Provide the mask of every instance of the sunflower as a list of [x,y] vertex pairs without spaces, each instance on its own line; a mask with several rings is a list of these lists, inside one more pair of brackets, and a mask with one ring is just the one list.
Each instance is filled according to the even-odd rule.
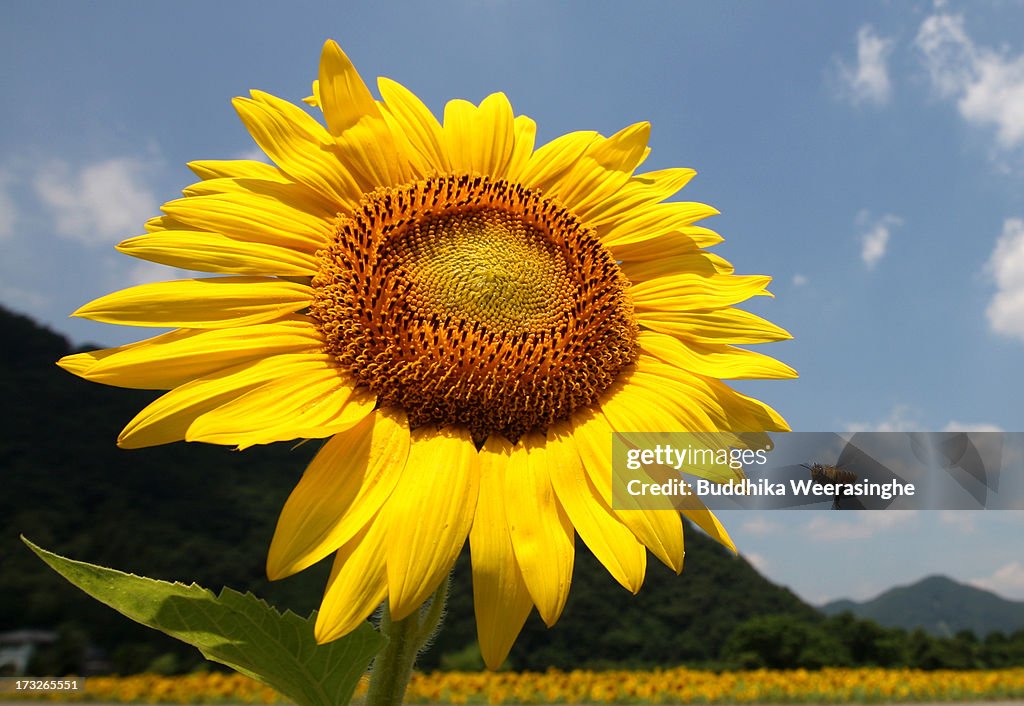
[[[336,555],[315,628],[318,641],[327,642],[355,629],[385,600],[395,621],[413,613],[445,579],[468,536],[471,547],[475,610],[482,653],[491,667],[501,664],[532,608],[551,626],[566,605],[578,535],[619,583],[634,594],[644,581],[647,550],[678,573],[684,560],[680,514],[612,504],[611,439],[613,430],[786,431],[786,422],[768,406],[730,389],[722,378],[794,378],[791,367],[736,345],[788,339],[784,330],[733,305],[766,292],[770,277],[736,275],[728,262],[704,249],[721,241],[717,233],[693,223],[718,212],[702,203],[666,201],[696,173],[683,167],[635,174],[648,153],[649,123],[636,123],[607,138],[593,131],[572,132],[537,148],[535,121],[514,113],[505,95],[496,92],[477,105],[458,99],[446,104],[442,123],[405,87],[381,77],[377,101],[336,42],[324,46],[310,104],[320,108],[326,127],[300,107],[259,91],[233,102],[246,128],[274,165],[247,160],[193,162],[189,166],[201,179],[117,249],[144,260],[220,276],[141,285],[98,298],[73,314],[99,322],[176,329],[130,345],[68,356],[59,365],[83,378],[112,385],[168,391],[130,420],[117,442],[129,449],[183,440],[244,447],[294,439],[327,439],[283,507],[269,553],[267,575],[276,580]],[[698,507],[683,512],[726,545],[729,536],[710,513]]]

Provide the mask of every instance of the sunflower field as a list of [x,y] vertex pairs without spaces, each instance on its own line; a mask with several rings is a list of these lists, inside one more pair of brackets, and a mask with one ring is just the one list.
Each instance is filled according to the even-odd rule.
[[[407,703],[434,704],[536,704],[665,703],[728,704],[751,703],[873,703],[1002,700],[1024,698],[1024,669],[976,671],[935,671],[871,669],[767,670],[719,673],[680,668],[648,671],[462,672],[438,672],[414,675],[405,698]],[[276,691],[240,674],[209,672],[172,677],[147,674],[124,677],[94,677],[86,679],[84,691],[25,695],[4,694],[4,698],[120,703],[248,703],[269,704],[282,702]],[[365,679],[356,695],[365,694]]]

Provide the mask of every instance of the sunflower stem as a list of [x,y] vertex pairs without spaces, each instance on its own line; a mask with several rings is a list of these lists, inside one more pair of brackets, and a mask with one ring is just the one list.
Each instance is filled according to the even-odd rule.
[[404,695],[409,683],[417,656],[435,634],[442,621],[448,592],[449,581],[447,577],[439,586],[429,602],[403,620],[392,621],[387,601],[383,604],[380,626],[380,632],[388,638],[388,644],[374,660],[370,673],[370,681],[365,706],[397,706],[402,703]]

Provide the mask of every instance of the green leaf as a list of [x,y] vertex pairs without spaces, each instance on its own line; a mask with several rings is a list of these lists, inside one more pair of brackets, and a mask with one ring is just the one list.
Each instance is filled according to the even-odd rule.
[[367,623],[343,638],[324,645],[315,643],[313,630],[314,616],[304,619],[288,611],[282,614],[261,599],[224,587],[219,596],[199,586],[159,581],[65,558],[41,549],[22,536],[23,541],[48,565],[77,587],[131,619],[197,647],[208,659],[219,662],[267,684],[300,706],[335,706],[348,703],[361,676],[372,658],[387,641]]

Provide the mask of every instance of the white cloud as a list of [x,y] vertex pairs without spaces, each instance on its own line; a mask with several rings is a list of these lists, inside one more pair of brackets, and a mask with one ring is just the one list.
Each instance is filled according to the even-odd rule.
[[1004,430],[999,426],[994,424],[982,422],[961,422],[953,420],[946,424],[942,431],[947,432],[1003,432]]
[[887,214],[873,221],[869,217],[867,213],[862,211],[858,216],[858,222],[865,228],[860,236],[861,244],[861,257],[867,269],[873,269],[886,254],[892,230],[902,223],[902,219],[892,214]]
[[[885,418],[871,422],[850,422],[845,425],[845,432],[904,432],[927,431],[926,427],[919,418],[919,411],[906,404],[898,404],[893,407]],[[995,424],[986,422],[963,422],[951,420],[940,430],[946,432],[960,431],[965,432],[1000,432],[1004,431],[1001,427]]]
[[745,533],[753,535],[760,536],[776,533],[783,529],[782,525],[778,523],[761,516],[757,516],[745,522],[740,526],[740,530]]
[[887,103],[891,97],[892,88],[887,65],[888,57],[892,49],[892,41],[879,36],[870,25],[864,25],[857,32],[857,59],[855,67],[843,62],[839,62],[839,77],[841,81],[842,95],[855,105],[867,103],[881,105]]
[[1024,340],[1024,219],[1010,218],[1005,221],[1002,233],[991,256],[987,266],[996,286],[996,292],[988,305],[986,313],[991,329],[997,333]]
[[933,85],[940,95],[956,101],[960,114],[969,124],[994,126],[999,146],[1012,149],[1024,143],[1024,54],[1013,55],[976,44],[966,31],[963,15],[937,14],[927,17],[920,27],[915,42],[922,55]]
[[17,216],[17,212],[14,200],[9,191],[9,187],[13,180],[11,174],[5,170],[0,170],[0,240],[4,240],[10,238],[14,233],[14,226]]
[[802,274],[797,273],[793,276],[792,280],[792,284],[796,287],[801,287],[806,285],[809,281],[808,277]]
[[1006,598],[1017,600],[1024,600],[1024,565],[1018,560],[1014,560],[997,569],[989,576],[969,581],[970,585],[992,591]]
[[742,555],[746,560],[749,563],[760,573],[764,574],[770,566],[770,562],[762,555],[757,553],[743,553]]
[[892,408],[887,417],[875,422],[853,422],[846,424],[846,431],[853,432],[897,432],[920,431],[924,428],[917,418],[916,412],[906,405],[897,405]]
[[810,520],[803,531],[805,537],[818,541],[860,540],[869,538],[881,533],[891,532],[913,523],[917,518],[917,511],[903,510],[885,511],[851,512],[830,511],[825,515],[819,514]]
[[963,510],[944,510],[939,513],[940,521],[944,524],[954,527],[964,534],[972,534],[977,531],[976,515],[972,512]]
[[113,243],[142,232],[144,222],[158,212],[158,201],[146,184],[149,169],[146,162],[133,158],[115,158],[83,166],[76,170],[66,163],[59,161],[53,162],[38,173],[33,184],[37,195],[52,212],[55,230],[58,235],[90,245],[103,245]]

